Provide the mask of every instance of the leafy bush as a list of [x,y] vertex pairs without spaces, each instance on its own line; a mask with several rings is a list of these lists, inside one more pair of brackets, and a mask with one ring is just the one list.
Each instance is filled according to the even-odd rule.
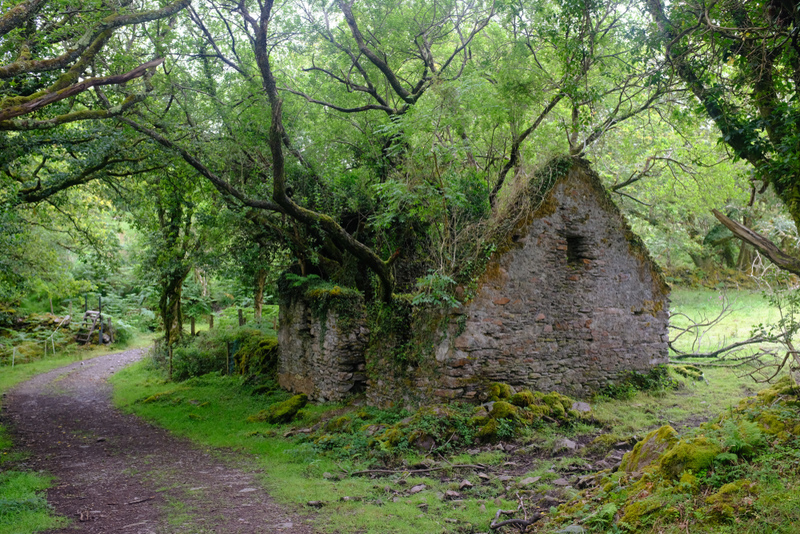
[[[215,329],[208,332],[203,332],[198,336],[186,338],[183,344],[173,348],[173,379],[179,381],[213,372],[242,374],[251,381],[261,381],[274,378],[277,362],[277,340],[270,330],[245,326]],[[168,365],[165,347],[157,349],[154,359],[158,367],[165,369]]]
[[604,397],[621,400],[630,400],[639,392],[659,392],[680,387],[680,383],[671,377],[669,368],[666,366],[658,366],[646,373],[630,372],[622,378],[619,382],[607,385],[595,394],[599,397]]

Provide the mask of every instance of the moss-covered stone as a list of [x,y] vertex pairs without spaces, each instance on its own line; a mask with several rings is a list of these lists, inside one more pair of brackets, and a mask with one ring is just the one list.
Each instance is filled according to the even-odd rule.
[[478,427],[482,426],[487,423],[490,419],[489,415],[488,414],[484,415],[474,416],[469,420],[469,424],[474,427]]
[[290,422],[296,416],[297,412],[307,404],[309,398],[304,394],[298,394],[284,401],[272,405],[265,410],[261,411],[257,414],[248,418],[248,422],[264,422],[272,424],[281,424]]
[[620,470],[632,474],[640,474],[644,469],[652,464],[663,453],[672,447],[679,440],[676,432],[671,426],[666,425],[649,433],[644,439],[636,444],[633,450],[625,454],[620,465]]
[[687,469],[695,473],[710,466],[717,455],[722,452],[721,446],[702,435],[696,438],[679,441],[662,455],[659,464],[660,470],[664,475],[673,479],[678,479]]
[[699,491],[699,482],[697,476],[690,472],[687,471],[682,474],[678,484],[675,489],[676,492],[683,493],[689,493],[694,494]]
[[325,428],[328,432],[345,432],[349,430],[352,422],[352,417],[346,415],[336,418],[332,419],[326,423]]
[[572,405],[574,401],[568,397],[555,392],[552,392],[545,395],[541,399],[551,410],[551,416],[561,419],[566,419],[577,414],[576,413],[570,414]]
[[476,433],[477,438],[482,441],[492,441],[496,439],[499,426],[497,419],[489,419]]
[[709,515],[714,521],[722,523],[731,521],[742,504],[742,498],[750,495],[756,493],[756,484],[747,480],[739,480],[724,485],[715,493],[706,498],[705,501],[709,506]]
[[674,365],[670,367],[675,373],[681,376],[694,380],[699,381],[704,379],[704,375],[702,371],[699,367],[692,365]]
[[772,386],[761,391],[757,395],[757,399],[758,403],[767,406],[772,405],[779,397],[784,396],[797,397],[799,392],[797,388],[789,376],[784,376],[774,383]]
[[638,528],[647,516],[659,510],[663,507],[663,503],[659,499],[650,497],[638,502],[634,502],[626,506],[620,522],[625,524],[634,531],[638,531]]
[[540,419],[543,417],[552,415],[552,409],[546,405],[542,404],[543,405],[534,404],[525,409],[530,414],[532,419]]
[[772,436],[778,436],[785,431],[786,427],[785,423],[774,410],[768,410],[761,413],[756,420],[761,430],[766,434]]
[[496,401],[494,404],[490,413],[490,417],[494,419],[510,419],[515,420],[519,418],[518,409],[513,405],[504,401]]
[[511,398],[515,393],[514,389],[510,385],[502,383],[496,382],[489,385],[488,396],[488,400],[491,401],[507,400]]
[[523,390],[512,395],[510,399],[510,403],[518,407],[528,407],[535,404],[536,398],[532,392],[528,390]]

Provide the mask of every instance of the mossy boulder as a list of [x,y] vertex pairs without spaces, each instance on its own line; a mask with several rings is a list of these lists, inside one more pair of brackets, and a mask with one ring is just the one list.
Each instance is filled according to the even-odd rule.
[[490,385],[488,391],[488,400],[490,401],[509,400],[515,393],[515,391],[510,385],[502,383],[496,382]]
[[652,464],[662,454],[673,446],[678,442],[678,437],[676,432],[670,425],[666,425],[651,432],[641,441],[636,444],[633,450],[624,455],[620,466],[620,470],[630,474],[640,474],[644,469]]
[[297,412],[303,408],[308,403],[308,397],[304,394],[298,394],[284,401],[272,405],[265,410],[261,411],[257,414],[248,418],[248,422],[264,422],[272,424],[282,424],[290,422],[296,416]]
[[555,417],[559,419],[564,419],[578,417],[578,413],[572,410],[573,399],[555,392],[552,392],[545,395],[540,400],[551,409],[551,416]]
[[780,434],[785,432],[786,424],[776,412],[771,410],[768,410],[763,412],[758,416],[757,421],[759,427],[766,435],[782,437]]
[[773,384],[772,386],[761,391],[757,395],[757,402],[768,407],[781,397],[798,397],[800,392],[789,376],[784,376]]
[[679,441],[662,455],[659,464],[660,471],[666,476],[673,479],[678,479],[686,469],[696,473],[710,466],[717,455],[723,451],[720,445],[702,435],[694,438]]
[[482,441],[492,441],[496,439],[499,426],[497,419],[489,419],[484,425],[480,427],[476,433],[477,438]]
[[524,408],[536,404],[536,397],[531,391],[527,390],[523,390],[512,395],[509,402],[515,406]]
[[747,480],[740,480],[724,485],[715,493],[706,498],[705,502],[709,505],[709,515],[714,521],[722,523],[732,521],[736,513],[744,504],[743,500],[753,494],[756,494],[756,484]]
[[647,516],[663,508],[663,502],[659,499],[654,497],[650,497],[637,502],[634,502],[625,507],[624,512],[620,520],[620,522],[625,524],[637,531],[639,526]]
[[519,417],[519,410],[513,405],[504,401],[495,402],[489,415],[494,419],[506,419],[517,420]]

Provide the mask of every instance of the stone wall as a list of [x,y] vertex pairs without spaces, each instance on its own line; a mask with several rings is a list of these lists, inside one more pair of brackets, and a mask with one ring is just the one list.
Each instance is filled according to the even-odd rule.
[[[667,360],[668,287],[639,240],[630,231],[625,220],[593,173],[580,162],[558,181],[531,220],[512,237],[507,249],[493,258],[479,284],[477,295],[469,304],[443,318],[430,311],[430,321],[441,323],[439,331],[411,341],[411,345],[426,346],[430,355],[411,365],[398,365],[390,351],[374,341],[370,344],[368,397],[375,405],[416,404],[437,399],[473,399],[489,382],[498,381],[520,387],[584,397],[631,371],[645,372]],[[418,323],[414,328],[414,335],[421,331]]]
[[278,381],[280,386],[290,391],[307,394],[310,399],[317,401],[339,401],[349,394],[363,392],[366,384],[365,365],[365,350],[369,335],[365,325],[363,301],[350,297],[343,300],[340,306],[331,306],[329,301],[337,299],[327,294],[328,302],[320,302],[319,296],[310,298],[300,293],[283,295],[280,303],[278,340],[279,351]]

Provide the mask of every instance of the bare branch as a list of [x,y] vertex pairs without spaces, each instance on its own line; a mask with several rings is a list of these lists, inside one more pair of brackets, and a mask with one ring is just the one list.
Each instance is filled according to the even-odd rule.
[[725,226],[738,238],[744,242],[749,244],[764,254],[775,264],[782,269],[795,274],[800,274],[800,260],[785,253],[769,240],[765,237],[759,234],[739,223],[732,220],[715,209],[712,211],[715,217]]

